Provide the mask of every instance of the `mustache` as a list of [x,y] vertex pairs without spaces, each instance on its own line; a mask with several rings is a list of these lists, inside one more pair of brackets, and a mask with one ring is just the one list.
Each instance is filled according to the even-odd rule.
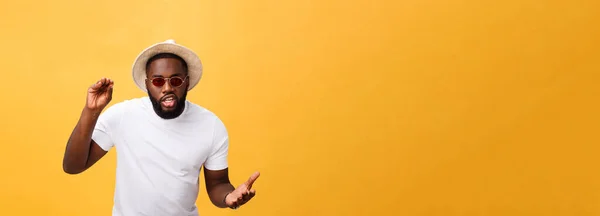
[[167,97],[171,97],[172,96],[176,101],[180,99],[174,94],[172,93],[169,94],[167,94],[160,98],[159,101],[164,101]]

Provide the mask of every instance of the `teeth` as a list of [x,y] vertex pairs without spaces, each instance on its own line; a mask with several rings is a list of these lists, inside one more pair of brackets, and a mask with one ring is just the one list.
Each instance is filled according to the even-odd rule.
[[169,102],[173,100],[173,98],[168,98],[166,99],[165,100],[165,101],[169,101]]

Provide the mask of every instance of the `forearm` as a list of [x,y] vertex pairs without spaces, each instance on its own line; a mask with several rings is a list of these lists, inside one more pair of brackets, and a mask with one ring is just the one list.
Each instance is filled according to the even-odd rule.
[[81,114],[80,118],[71,135],[67,143],[67,144],[63,161],[63,168],[65,172],[70,173],[77,173],[82,171],[86,166],[90,152],[91,138],[95,124],[97,122],[100,111],[91,110],[84,108]]
[[220,208],[225,208],[227,207],[225,201],[225,199],[226,195],[235,190],[234,186],[229,182],[221,182],[211,187],[211,188],[208,194],[212,203],[216,206]]

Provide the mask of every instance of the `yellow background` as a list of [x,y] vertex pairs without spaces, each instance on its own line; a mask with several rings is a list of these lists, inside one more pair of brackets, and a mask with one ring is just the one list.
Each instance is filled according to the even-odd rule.
[[171,38],[197,51],[205,66],[205,74],[199,86],[190,93],[189,99],[217,113],[227,125],[231,138],[230,163],[233,182],[238,185],[256,170],[263,172],[255,185],[258,193],[253,201],[236,212],[212,207],[202,186],[198,204],[202,215],[561,215],[600,215],[599,123],[600,63],[600,4],[594,0],[525,0],[491,1],[470,0],[352,1],[115,1],[13,1],[3,0],[0,4],[1,135],[0,170],[0,215],[110,215],[114,183],[115,152],[111,151],[104,159],[84,174],[73,176],[63,173],[61,165],[65,144],[85,102],[86,88],[104,75],[115,80],[114,103],[130,98],[146,96],[133,85],[130,69],[136,55],[148,45]]

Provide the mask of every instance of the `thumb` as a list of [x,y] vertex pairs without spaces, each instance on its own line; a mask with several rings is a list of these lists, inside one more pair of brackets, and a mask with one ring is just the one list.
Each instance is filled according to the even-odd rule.
[[102,85],[101,81],[99,81],[95,83],[90,86],[89,89],[91,91],[97,91]]

